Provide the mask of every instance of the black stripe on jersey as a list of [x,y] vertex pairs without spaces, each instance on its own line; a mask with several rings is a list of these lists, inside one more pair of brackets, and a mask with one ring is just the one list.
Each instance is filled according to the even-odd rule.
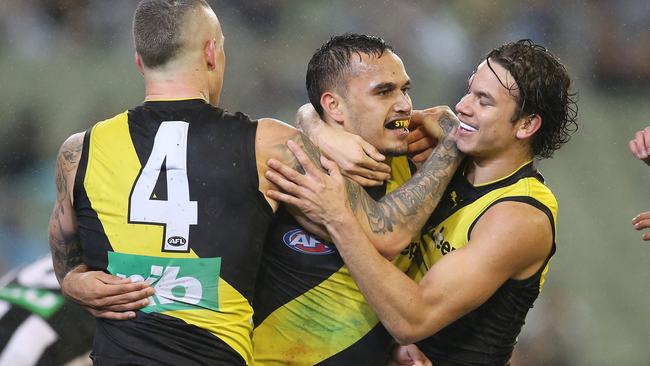
[[18,327],[31,315],[31,312],[17,306],[11,304],[11,308],[0,318],[0,353],[7,345],[9,341]]
[[[426,232],[435,227],[447,218],[462,208],[471,204],[488,192],[511,185],[524,178],[533,177],[539,180],[543,183],[543,179],[539,173],[533,168],[533,163],[531,162],[525,165],[512,175],[502,180],[482,186],[475,187],[468,182],[464,175],[465,168],[468,163],[468,159],[465,159],[454,175],[438,205],[427,222],[423,227],[422,232]],[[451,195],[455,190],[458,198],[454,200]]]
[[[242,366],[247,364],[241,356],[222,340],[205,330],[186,323],[181,320],[163,314],[155,313],[148,314],[138,311],[135,319],[125,321],[102,319],[97,319],[97,330],[94,341],[92,358],[99,365],[127,364],[158,365],[225,365]],[[129,358],[120,358],[127,354]]]
[[73,196],[75,203],[84,190],[84,178],[86,173],[88,162],[89,147],[92,128],[85,131],[84,136],[80,158],[75,176],[75,180],[73,186]]
[[95,249],[89,250],[84,247],[84,243],[103,248],[107,251],[112,249],[111,245],[106,236],[103,226],[96,213],[93,209],[89,198],[85,190],[84,184],[88,163],[90,138],[91,140],[92,129],[88,129],[85,134],[80,159],[75,178],[73,193],[75,211],[77,216],[78,230],[83,251],[83,263],[93,269],[104,269],[107,265],[107,254],[105,253],[101,259],[87,254],[91,253],[95,253]]
[[347,365],[351,366],[366,365],[386,365],[389,360],[393,343],[393,338],[386,330],[382,324],[379,323],[360,340],[344,350],[317,364],[317,366],[343,366]]

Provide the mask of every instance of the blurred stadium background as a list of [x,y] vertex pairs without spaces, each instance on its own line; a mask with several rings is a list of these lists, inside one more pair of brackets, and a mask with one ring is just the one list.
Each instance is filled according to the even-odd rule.
[[[501,43],[527,37],[547,46],[566,63],[580,95],[580,131],[553,159],[538,164],[560,202],[558,249],[542,296],[530,314],[515,355],[513,365],[650,365],[650,248],[631,227],[631,217],[650,208],[650,169],[632,158],[626,147],[634,132],[650,123],[650,3],[646,0],[518,1],[514,0],[396,1],[345,0],[321,1],[275,0],[260,1],[210,0],[221,21],[226,40],[227,67],[221,105],[229,110],[245,112],[256,118],[270,116],[291,122],[296,108],[307,101],[303,75],[312,52],[331,35],[348,31],[376,34],[385,38],[402,58],[414,83],[412,95],[416,108],[442,104],[454,105],[466,88],[466,79],[486,52]],[[47,252],[47,224],[54,196],[53,170],[57,148],[69,135],[141,102],[144,88],[132,61],[130,22],[136,0],[0,0],[0,275]]]

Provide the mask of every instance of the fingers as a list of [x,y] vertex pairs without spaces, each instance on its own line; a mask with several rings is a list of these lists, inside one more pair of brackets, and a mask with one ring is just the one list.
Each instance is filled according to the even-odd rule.
[[385,180],[374,180],[366,178],[361,176],[355,175],[346,175],[348,178],[363,187],[372,187],[379,186],[383,185],[384,181]]
[[[104,298],[114,296],[118,296],[131,293],[138,293],[142,291],[148,293],[153,294],[153,289],[149,285],[149,284],[143,281],[137,282],[130,282],[131,280],[127,278],[128,282],[119,284],[108,284],[102,281],[102,279],[98,277],[99,283],[96,283],[96,286],[92,286],[93,293],[95,297]],[[106,274],[102,272],[102,274]]]
[[267,196],[272,199],[282,203],[288,204],[302,209],[301,200],[293,196],[270,188],[267,192]]
[[[281,176],[281,178],[300,186],[304,186],[306,180],[305,176],[301,174],[292,168],[281,162],[277,160],[273,159],[268,159],[267,165]],[[269,172],[267,169],[267,173]]]
[[[637,230],[641,230],[646,229],[650,227],[650,212],[643,212],[633,218],[632,223],[635,229]],[[645,241],[650,241],[650,233],[646,233],[641,237]]]
[[305,171],[306,173],[317,176],[322,173],[318,167],[316,167],[301,147],[297,146],[299,145],[290,139],[287,143],[288,148],[290,149]]
[[136,313],[132,311],[124,312],[103,311],[99,311],[91,308],[86,308],[94,317],[115,320],[127,320],[136,318]]
[[641,221],[650,219],[650,211],[648,212],[643,212],[635,216],[632,220],[633,225],[635,225],[639,222]]
[[410,130],[408,135],[407,136],[406,140],[408,144],[410,144],[423,138],[427,137],[427,136],[424,131],[420,128],[415,129],[411,126],[410,125]]
[[432,138],[427,136],[413,142],[409,143],[408,148],[408,153],[411,154],[416,154],[426,150],[432,148],[436,145],[436,140]]
[[362,139],[359,141],[361,142],[361,146],[365,153],[376,162],[381,161],[383,161],[387,158],[382,154],[371,144]]
[[[111,275],[100,271],[96,271],[97,275],[97,279],[105,284],[110,285],[115,285],[128,284],[135,283],[129,278],[124,278],[116,276]],[[143,284],[148,286],[148,284],[142,281],[143,282],[134,282],[139,284],[139,286],[143,286]]]
[[95,310],[102,311],[108,311],[121,312],[138,310],[149,305],[150,303],[150,296],[154,294],[144,293],[134,293],[126,295],[121,295],[104,299],[101,301],[104,305],[92,306]]
[[425,162],[432,153],[433,151],[433,147],[423,151],[422,152],[415,155],[411,158],[413,162],[420,163]]
[[644,218],[640,218],[633,221],[634,228],[637,230],[642,230],[650,227],[650,218],[646,218],[648,217]]
[[646,142],[645,135],[643,131],[637,131],[634,139],[630,141],[630,149],[633,150],[635,155],[637,159],[642,160],[648,157],[648,152],[646,146]]
[[277,186],[284,192],[288,193],[294,196],[299,196],[302,190],[302,186],[307,185],[303,182],[296,184],[290,180],[292,178],[287,179],[287,174],[294,175],[301,175],[290,168],[284,166],[289,170],[294,173],[290,173],[286,171],[282,171],[276,170],[275,165],[272,161],[269,161],[269,165],[270,169],[265,172],[265,177]]
[[357,166],[351,169],[343,170],[343,174],[351,179],[356,180],[357,177],[363,179],[367,181],[376,181],[380,186],[383,182],[391,177],[389,173],[381,172]]
[[[355,165],[357,165],[356,169],[360,171],[363,170],[374,173],[381,174],[390,177],[391,168],[388,164],[371,159],[369,156],[366,155],[361,157],[361,160]],[[353,164],[352,166],[348,167],[348,170],[354,170],[355,168]],[[369,177],[371,176],[365,175],[363,175]]]

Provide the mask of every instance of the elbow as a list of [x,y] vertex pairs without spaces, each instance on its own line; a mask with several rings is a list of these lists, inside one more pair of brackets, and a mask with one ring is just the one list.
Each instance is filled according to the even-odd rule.
[[401,322],[403,323],[392,327],[388,330],[398,344],[402,345],[406,345],[414,343],[424,338],[418,334],[417,327],[407,323],[406,321]]
[[389,260],[392,260],[405,251],[408,251],[411,243],[411,238],[406,235],[395,234],[381,238],[380,242],[376,245],[377,249],[382,256]]

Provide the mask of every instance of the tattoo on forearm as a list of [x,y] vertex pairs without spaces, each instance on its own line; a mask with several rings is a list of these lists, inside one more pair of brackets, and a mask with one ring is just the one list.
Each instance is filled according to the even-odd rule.
[[69,178],[73,175],[76,170],[81,152],[83,140],[82,135],[76,135],[68,140],[62,147],[58,157],[55,175],[55,180],[57,191],[56,200],[50,221],[49,236],[49,242],[51,250],[55,273],[59,281],[62,281],[66,274],[73,268],[82,263],[82,251],[81,246],[76,228],[76,221],[74,216],[74,212],[67,212],[66,207],[71,211],[70,196],[71,182]]
[[82,263],[82,251],[79,239],[78,233],[63,229],[57,208],[55,208],[53,215],[49,238],[50,245],[55,273],[60,283],[71,269]]
[[[412,179],[396,190],[382,198],[379,202],[374,201],[360,186],[348,182],[348,197],[354,213],[361,219],[366,216],[369,227],[372,232],[379,234],[394,231],[394,225],[403,224],[411,231],[416,231],[423,226],[433,210],[437,205],[462,157],[456,146],[455,141],[450,138],[446,137],[437,145],[432,154]],[[447,137],[453,129],[458,124],[454,116],[444,115],[440,119],[440,124]]]

